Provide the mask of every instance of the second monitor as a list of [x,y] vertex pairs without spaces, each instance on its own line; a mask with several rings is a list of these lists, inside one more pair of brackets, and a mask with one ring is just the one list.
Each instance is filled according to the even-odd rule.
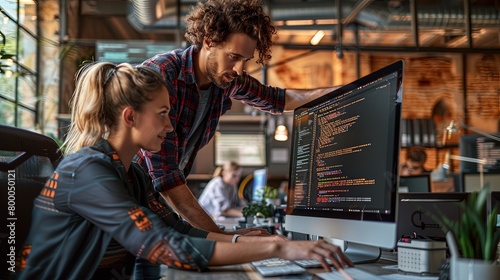
[[431,186],[430,188],[431,182],[430,175],[428,174],[419,174],[421,175],[400,176],[399,183],[399,192],[430,192],[431,190]]
[[254,201],[260,201],[264,198],[263,197],[265,186],[267,183],[267,168],[261,168],[263,169],[258,169],[253,171],[253,184],[251,200]]

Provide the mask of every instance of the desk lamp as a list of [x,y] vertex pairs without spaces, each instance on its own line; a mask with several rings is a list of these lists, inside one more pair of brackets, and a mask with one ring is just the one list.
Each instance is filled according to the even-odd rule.
[[[500,142],[500,137],[490,134],[473,127],[469,126],[462,122],[463,121],[458,120],[458,124],[462,127],[469,130],[493,140]],[[453,120],[452,120],[449,125],[445,128],[445,134],[448,135],[448,139],[450,138],[452,134],[456,133],[459,131]]]
[[[484,184],[484,167],[489,161],[485,158],[473,158],[454,155],[447,153],[445,158],[445,162],[434,171],[432,175],[433,180],[442,180],[447,179],[448,175],[446,171],[449,169],[448,159],[452,159],[462,161],[476,163],[479,165],[480,181],[480,188],[483,188]],[[469,126],[458,120],[459,125],[464,128],[486,137],[500,142],[500,138],[475,128]],[[445,132],[443,136],[443,143],[446,143],[446,139],[450,138],[452,134],[456,133],[459,131],[453,119],[445,129]]]

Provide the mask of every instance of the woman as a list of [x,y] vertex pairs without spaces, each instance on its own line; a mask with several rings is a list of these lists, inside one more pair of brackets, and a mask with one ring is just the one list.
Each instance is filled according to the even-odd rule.
[[152,181],[139,166],[131,161],[140,148],[158,151],[165,136],[172,128],[168,115],[170,108],[169,95],[162,78],[155,72],[142,67],[135,68],[128,64],[115,65],[104,61],[87,65],[77,72],[75,91],[71,101],[71,125],[64,145],[66,156],[61,162],[34,203],[32,225],[20,256],[17,279],[109,279],[117,276],[131,275],[135,257],[145,259],[152,263],[163,264],[181,269],[201,270],[210,265],[228,265],[275,257],[287,259],[316,259],[322,261],[325,269],[330,270],[325,258],[329,258],[337,269],[342,269],[343,265],[352,265],[337,246],[319,241],[292,241],[252,243],[240,243],[220,242],[187,236],[166,225],[159,217],[149,209],[147,193]]
[[208,214],[215,218],[220,216],[237,217],[242,217],[241,207],[245,205],[239,198],[237,192],[238,192],[237,187],[241,177],[242,169],[235,161],[227,161],[222,167],[218,167],[214,172],[213,179],[209,181],[199,198],[199,202]]

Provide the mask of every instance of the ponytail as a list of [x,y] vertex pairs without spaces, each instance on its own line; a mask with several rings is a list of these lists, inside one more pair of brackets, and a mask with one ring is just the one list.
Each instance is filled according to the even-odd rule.
[[145,67],[134,67],[126,62],[118,65],[107,62],[93,62],[83,65],[77,72],[75,78],[75,90],[70,101],[71,122],[66,139],[63,144],[65,155],[72,154],[83,147],[95,145],[102,138],[106,138],[108,133],[116,126],[122,109],[128,105],[136,110],[140,110],[145,102],[152,100],[151,92],[161,86],[165,86],[163,77],[153,70]]

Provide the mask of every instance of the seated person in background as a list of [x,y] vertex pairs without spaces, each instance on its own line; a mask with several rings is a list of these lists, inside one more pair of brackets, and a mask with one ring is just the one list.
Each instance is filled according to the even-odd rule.
[[164,79],[155,72],[142,67],[135,68],[128,64],[115,65],[107,62],[99,62],[84,66],[77,73],[75,91],[71,101],[71,123],[67,138],[64,144],[66,157],[60,162],[34,203],[33,218],[29,233],[19,257],[16,279],[112,279],[118,275],[131,275],[136,257],[155,263],[186,270],[203,270],[209,266],[230,265],[277,257],[290,260],[305,259],[315,259],[321,261],[326,271],[332,270],[325,259],[329,259],[337,270],[346,265],[353,265],[338,246],[323,241],[237,242],[238,236],[233,236],[233,243],[194,238],[180,233],[166,224],[151,209],[155,208],[147,198],[153,187],[150,178],[138,164],[131,161],[140,148],[155,151],[160,149],[165,134],[173,129],[168,115],[170,108],[169,95],[164,83]]
[[406,158],[405,162],[401,165],[400,174],[402,176],[406,176],[423,174],[429,172],[424,167],[425,162],[427,158],[426,150],[422,147],[417,146],[413,146],[408,149],[406,154]]
[[243,217],[241,209],[245,204],[244,201],[240,200],[238,196],[238,183],[240,182],[242,170],[240,166],[235,161],[228,161],[223,166],[216,169],[213,175],[214,178],[208,182],[198,200],[200,204],[205,210],[210,215],[214,218],[221,216],[232,217]]

